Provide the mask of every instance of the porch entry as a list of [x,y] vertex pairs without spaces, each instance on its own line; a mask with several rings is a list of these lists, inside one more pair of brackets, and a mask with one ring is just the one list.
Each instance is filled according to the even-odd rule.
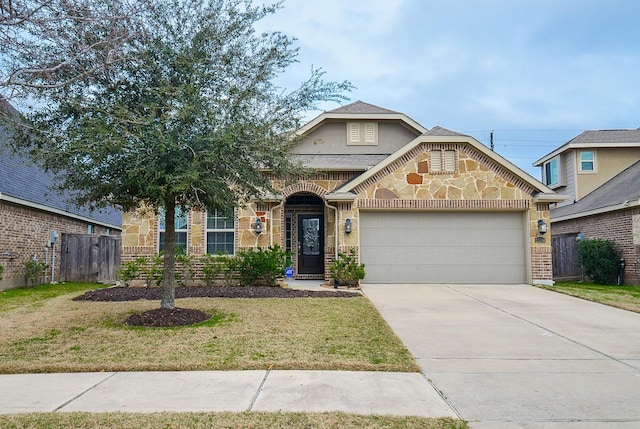
[[298,217],[298,247],[297,256],[298,273],[302,275],[305,274],[324,274],[324,216],[321,214],[300,214]]

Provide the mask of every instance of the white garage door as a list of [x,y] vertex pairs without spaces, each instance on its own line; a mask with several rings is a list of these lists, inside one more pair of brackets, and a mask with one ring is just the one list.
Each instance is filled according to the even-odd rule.
[[520,212],[390,212],[360,211],[360,222],[361,261],[365,264],[366,276],[363,283],[524,283],[526,279],[524,214]]

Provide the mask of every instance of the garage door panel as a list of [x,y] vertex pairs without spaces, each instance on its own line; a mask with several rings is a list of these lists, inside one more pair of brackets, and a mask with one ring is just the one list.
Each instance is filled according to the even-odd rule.
[[360,212],[360,223],[361,260],[366,266],[365,282],[376,283],[519,283],[526,281],[526,274],[524,232],[524,213],[510,212],[504,213],[476,212]]

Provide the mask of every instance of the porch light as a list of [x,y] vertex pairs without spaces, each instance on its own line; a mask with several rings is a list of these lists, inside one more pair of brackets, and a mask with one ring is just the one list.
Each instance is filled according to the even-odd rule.
[[345,221],[345,233],[351,233],[352,229],[352,223],[351,219],[347,218]]
[[262,226],[263,228],[262,222],[260,218],[257,218],[256,222],[255,223],[255,228],[254,230],[256,234],[261,234],[262,232]]
[[542,235],[546,234],[547,230],[547,224],[544,220],[540,219],[537,223],[538,225],[538,232],[541,236]]

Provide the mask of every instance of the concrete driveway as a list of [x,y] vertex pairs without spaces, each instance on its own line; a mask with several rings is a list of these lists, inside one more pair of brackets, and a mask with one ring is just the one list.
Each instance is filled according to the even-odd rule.
[[640,428],[640,314],[625,311],[525,285],[363,285],[363,290],[415,357],[425,375],[462,418],[469,421],[473,429],[534,428],[564,428],[575,429],[620,428]]

